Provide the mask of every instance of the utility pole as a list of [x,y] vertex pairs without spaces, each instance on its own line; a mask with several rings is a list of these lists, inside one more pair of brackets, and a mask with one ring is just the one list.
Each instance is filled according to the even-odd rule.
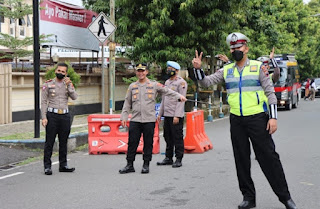
[[39,102],[40,94],[40,90],[39,86],[40,86],[39,82],[40,74],[40,54],[39,50],[40,46],[39,41],[39,1],[37,0],[33,0],[33,30],[34,46],[33,44],[34,52],[34,63],[33,61],[34,67],[34,118],[34,138],[39,138],[40,136],[40,106]]
[[[109,47],[109,77],[110,82],[109,95],[109,104],[110,112],[109,112],[111,115],[114,108],[114,103],[115,105],[114,98],[115,80],[115,33],[114,33],[111,35]],[[115,0],[110,0],[110,20],[115,26]],[[110,47],[111,46],[112,44],[112,47]]]
[[102,53],[101,57],[102,65],[101,63],[102,73],[102,114],[105,114],[106,110],[106,101],[105,103],[106,93],[107,91],[106,90],[107,86],[105,82],[106,80],[106,76],[107,78],[106,74],[108,73],[105,72],[104,63],[104,43],[102,43],[101,51]]

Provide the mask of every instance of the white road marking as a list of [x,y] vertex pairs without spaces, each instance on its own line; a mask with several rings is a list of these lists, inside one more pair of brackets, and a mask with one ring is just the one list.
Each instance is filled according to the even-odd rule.
[[0,177],[0,180],[11,177],[25,173],[23,172],[17,172],[15,173],[4,176]]
[[[59,161],[55,161],[57,162],[53,162],[52,165],[55,165],[59,163]],[[67,159],[68,162],[70,159]]]

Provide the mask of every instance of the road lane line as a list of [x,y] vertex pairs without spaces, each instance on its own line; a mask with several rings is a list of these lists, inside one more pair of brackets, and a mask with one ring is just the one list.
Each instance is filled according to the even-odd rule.
[[[59,163],[59,161],[55,161],[57,162],[53,162],[52,165],[55,165]],[[67,159],[67,161],[70,161],[70,159]]]
[[25,173],[23,172],[17,172],[15,173],[4,176],[0,177],[0,180],[11,177]]

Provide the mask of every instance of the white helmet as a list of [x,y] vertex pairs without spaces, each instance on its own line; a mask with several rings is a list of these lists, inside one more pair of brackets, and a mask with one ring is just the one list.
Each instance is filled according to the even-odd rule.
[[267,57],[261,56],[263,57],[259,57],[258,56],[257,61],[263,62],[261,63],[268,63],[269,62],[269,58]]
[[226,39],[227,44],[231,49],[240,47],[248,42],[250,42],[250,39],[243,34],[238,32],[234,32],[234,33],[229,34]]

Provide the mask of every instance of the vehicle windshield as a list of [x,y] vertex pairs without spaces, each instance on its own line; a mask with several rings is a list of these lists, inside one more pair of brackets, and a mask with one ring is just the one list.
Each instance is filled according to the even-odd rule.
[[320,86],[320,78],[316,79],[315,80],[315,84],[316,86]]
[[280,68],[280,77],[278,82],[276,83],[284,83],[286,81],[287,77],[287,68]]

